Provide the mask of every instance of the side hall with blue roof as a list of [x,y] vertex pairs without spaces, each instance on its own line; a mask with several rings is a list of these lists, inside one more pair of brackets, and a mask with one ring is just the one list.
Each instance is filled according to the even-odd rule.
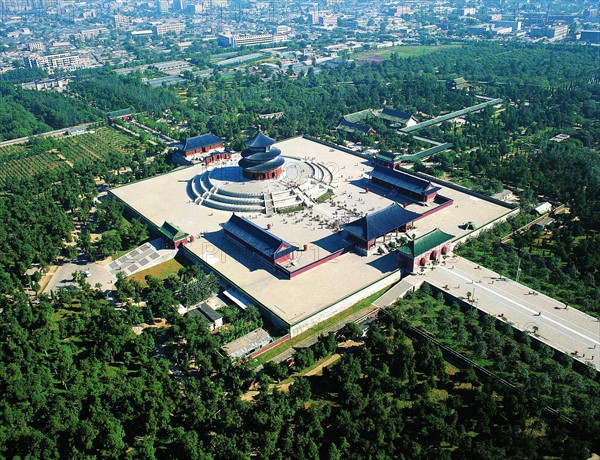
[[420,217],[420,214],[404,209],[399,203],[394,203],[388,207],[372,213],[369,213],[358,219],[343,226],[347,239],[353,243],[362,253],[368,251],[376,242],[377,238],[385,238],[387,234],[401,230],[404,231],[413,226],[413,221]]
[[209,133],[189,138],[186,140],[182,150],[185,156],[187,156],[198,153],[205,153],[213,149],[219,148],[223,146],[223,139],[210,132]]
[[275,264],[283,262],[292,258],[294,253],[298,248],[257,225],[246,218],[233,214],[223,228],[225,235],[245,248],[257,254],[268,261]]
[[424,202],[432,202],[435,198],[436,194],[442,189],[438,186],[434,186],[432,182],[413,175],[406,172],[379,166],[376,166],[370,174],[372,183],[396,189],[402,193],[416,200]]

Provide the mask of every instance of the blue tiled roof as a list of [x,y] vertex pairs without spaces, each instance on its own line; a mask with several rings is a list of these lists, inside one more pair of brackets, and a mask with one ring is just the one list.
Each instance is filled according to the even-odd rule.
[[284,159],[279,157],[281,151],[279,148],[270,146],[276,141],[264,135],[260,130],[254,137],[247,141],[247,148],[242,151],[241,156],[243,157],[238,163],[245,171],[253,173],[267,173],[275,170],[284,164]]
[[440,187],[427,188],[433,184],[431,182],[413,175],[398,170],[394,170],[377,166],[371,171],[371,177],[407,191],[421,195],[429,195],[442,189]]
[[410,112],[391,109],[386,107],[381,111],[380,118],[391,121],[396,122],[404,123],[405,124],[411,119],[412,115]]
[[382,236],[387,233],[391,232],[415,220],[420,214],[405,209],[397,203],[388,207],[372,213],[370,213],[359,219],[348,224],[343,227],[347,232],[364,241],[370,241]]
[[275,140],[265,135],[262,131],[258,131],[256,135],[247,141],[246,144],[248,147],[257,148],[265,148],[270,146],[275,143]]
[[254,173],[260,173],[273,171],[282,166],[285,162],[284,158],[279,157],[265,162],[253,163],[245,158],[241,159],[238,163],[240,167],[247,171],[250,171]]
[[183,147],[182,151],[189,151],[213,145],[221,144],[224,140],[210,132],[209,133],[199,136],[194,137],[187,139]]
[[344,129],[347,131],[356,131],[361,132],[365,134],[368,134],[371,130],[372,129],[368,126],[353,122],[348,121],[344,119],[338,124],[338,129]]
[[276,147],[271,147],[268,151],[249,148],[245,149],[241,152],[241,156],[248,159],[253,162],[257,162],[268,161],[273,159],[277,157],[281,154],[281,150]]
[[298,248],[285,241],[247,219],[234,214],[224,226],[224,231],[234,236],[270,259],[276,259],[297,250]]

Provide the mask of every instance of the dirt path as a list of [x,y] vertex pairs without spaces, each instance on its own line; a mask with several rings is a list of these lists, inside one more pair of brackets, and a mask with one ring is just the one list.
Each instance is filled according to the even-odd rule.
[[259,393],[259,391],[257,390],[250,390],[243,394],[241,399],[244,401],[252,402],[254,399]]
[[55,266],[48,266],[46,272],[41,278],[39,283],[40,287],[40,292],[45,292],[48,285],[56,273],[59,267]]
[[318,366],[303,375],[305,376],[309,376],[322,375],[323,373],[323,368],[337,361],[341,356],[341,355],[336,353],[329,358]]

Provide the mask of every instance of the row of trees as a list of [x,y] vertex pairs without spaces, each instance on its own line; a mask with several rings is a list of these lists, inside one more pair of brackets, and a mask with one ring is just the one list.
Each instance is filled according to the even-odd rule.
[[541,236],[532,229],[521,235],[516,235],[512,241],[504,244],[500,243],[500,239],[509,234],[532,217],[525,213],[521,218],[499,225],[462,245],[456,251],[461,256],[492,269],[505,276],[514,278],[516,267],[520,265],[521,271],[520,282],[586,312],[596,315],[600,315],[600,302],[597,295],[600,284],[598,263],[595,256],[599,238],[596,233],[585,234],[580,221],[574,221],[568,217],[564,217],[558,221],[557,226],[561,226],[553,232],[552,237],[544,238],[541,248],[536,242]]

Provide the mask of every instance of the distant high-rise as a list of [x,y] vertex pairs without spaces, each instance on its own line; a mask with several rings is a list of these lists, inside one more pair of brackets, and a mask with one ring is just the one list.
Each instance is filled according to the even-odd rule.
[[227,47],[250,46],[282,42],[287,40],[287,35],[283,34],[274,35],[272,34],[240,34],[222,33],[217,36],[217,41],[220,46]]
[[68,53],[61,53],[59,54],[42,56],[44,55],[28,55],[23,57],[25,67],[32,68],[41,68],[50,70],[61,69],[73,70],[81,67],[80,58],[79,56]]
[[187,1],[185,0],[174,0],[173,3],[173,9],[176,11],[184,11],[187,7]]
[[118,14],[115,14],[113,18],[114,22],[114,25],[116,29],[122,29],[128,27],[131,23],[131,19],[130,17]]
[[154,27],[154,33],[157,35],[164,35],[171,32],[178,34],[184,31],[186,27],[186,24],[181,22],[165,22],[161,24],[156,24]]
[[157,12],[160,13],[164,13],[168,12],[169,8],[169,4],[168,0],[157,0],[156,4]]

